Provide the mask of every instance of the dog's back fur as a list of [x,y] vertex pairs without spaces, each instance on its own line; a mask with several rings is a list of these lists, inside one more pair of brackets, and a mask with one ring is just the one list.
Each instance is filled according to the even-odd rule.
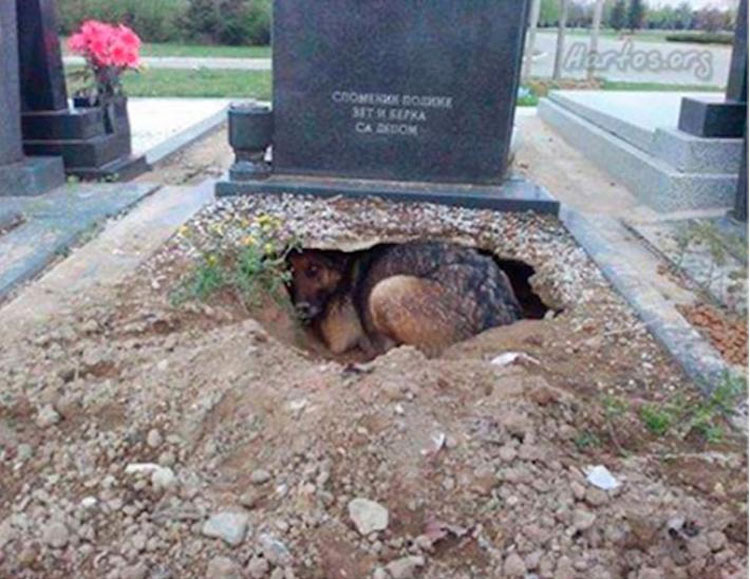
[[[344,272],[334,287],[326,287],[327,303],[313,323],[331,350],[337,354],[356,346],[369,353],[383,351],[394,343],[411,344],[431,352],[479,333],[489,328],[513,323],[521,317],[521,309],[506,275],[493,260],[473,249],[442,242],[411,242],[407,244],[378,246],[368,251],[342,257],[335,267]],[[333,267],[328,253],[319,256],[328,267]],[[310,282],[295,274],[302,284]]]

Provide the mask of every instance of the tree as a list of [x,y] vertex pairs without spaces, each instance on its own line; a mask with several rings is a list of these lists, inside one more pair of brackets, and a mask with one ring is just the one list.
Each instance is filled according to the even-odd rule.
[[627,16],[627,25],[630,30],[634,31],[642,28],[645,16],[645,6],[642,0],[630,0],[630,3]]
[[549,27],[557,25],[559,18],[559,6],[557,0],[541,0],[540,10],[539,25],[541,27]]
[[681,30],[685,30],[690,29],[693,18],[693,10],[688,2],[682,2],[677,8],[675,15],[675,28]]
[[621,30],[625,27],[626,21],[626,9],[625,0],[616,0],[611,12],[609,23],[611,28],[617,31]]

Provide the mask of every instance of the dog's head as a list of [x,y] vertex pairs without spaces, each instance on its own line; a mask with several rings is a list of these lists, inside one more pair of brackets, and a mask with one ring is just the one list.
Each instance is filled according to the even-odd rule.
[[329,300],[345,282],[349,267],[349,258],[344,253],[318,250],[304,250],[300,252],[292,253],[289,257],[292,276],[291,284],[292,296],[298,314],[303,321],[310,321],[323,313]]

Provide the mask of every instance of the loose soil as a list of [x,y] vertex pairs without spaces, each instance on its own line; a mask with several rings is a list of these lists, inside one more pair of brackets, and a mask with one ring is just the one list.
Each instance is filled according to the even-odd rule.
[[711,305],[704,303],[700,303],[692,306],[678,306],[680,313],[705,336],[729,363],[746,367],[748,363],[748,328],[747,321],[736,314],[731,314]]
[[[0,359],[0,575],[11,577],[179,577],[462,578],[513,577],[574,578],[743,577],[747,566],[747,440],[731,433],[715,445],[697,437],[653,436],[638,419],[638,408],[683,393],[689,405],[697,391],[554,218],[380,202],[259,196],[220,202],[206,209],[122,285],[76,298],[65,311],[42,325],[4,328]],[[204,302],[171,306],[170,296],[202,252],[221,250],[216,245],[239,244],[249,222],[263,213],[276,217],[307,245],[340,247],[421,238],[464,242],[535,267],[531,286],[558,315],[488,331],[433,358],[403,346],[367,363],[334,360],[314,348],[283,308],[270,302],[251,308],[228,292]],[[390,512],[386,529],[362,537],[351,520],[347,506],[354,497],[376,501]],[[621,485],[606,492],[587,482],[585,471],[591,465],[605,465]],[[240,515],[221,526],[226,542],[205,521],[225,510]],[[491,361],[504,352],[526,353],[517,363],[501,366]],[[157,474],[128,474],[127,465],[154,462]]]

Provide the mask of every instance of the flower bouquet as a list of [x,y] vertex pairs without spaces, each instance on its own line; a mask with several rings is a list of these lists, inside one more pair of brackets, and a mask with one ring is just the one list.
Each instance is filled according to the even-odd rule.
[[118,97],[124,97],[121,75],[127,70],[138,70],[140,63],[140,51],[141,41],[137,34],[125,25],[113,25],[93,20],[89,20],[82,24],[80,31],[69,38],[68,46],[71,51],[84,57],[87,64],[82,71],[74,73],[83,86],[75,92],[77,103],[88,103],[88,106],[106,106]]

